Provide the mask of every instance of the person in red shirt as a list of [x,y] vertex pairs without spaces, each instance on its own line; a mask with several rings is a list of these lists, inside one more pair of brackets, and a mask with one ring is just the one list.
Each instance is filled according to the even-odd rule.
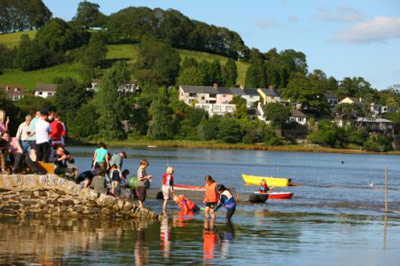
[[65,132],[63,124],[59,121],[60,117],[58,113],[54,113],[53,118],[54,116],[54,120],[50,123],[50,126],[51,132],[49,136],[50,136],[53,149],[63,145],[62,136],[65,135]]

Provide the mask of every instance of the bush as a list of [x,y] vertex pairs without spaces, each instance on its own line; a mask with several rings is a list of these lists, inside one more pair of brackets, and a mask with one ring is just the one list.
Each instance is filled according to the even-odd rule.
[[369,151],[382,152],[386,152],[393,149],[392,142],[393,142],[393,138],[389,136],[380,136],[370,135],[367,140],[364,144],[363,147],[363,149]]

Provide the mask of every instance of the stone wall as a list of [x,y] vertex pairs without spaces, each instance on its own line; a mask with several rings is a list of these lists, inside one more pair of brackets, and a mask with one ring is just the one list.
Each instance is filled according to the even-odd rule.
[[140,209],[136,202],[126,199],[117,198],[96,192],[90,188],[81,189],[78,185],[73,182],[55,175],[0,175],[0,216],[34,216],[47,218],[54,217],[63,217],[76,218],[80,217],[95,218],[143,218],[153,220],[161,220],[160,215],[146,208]]

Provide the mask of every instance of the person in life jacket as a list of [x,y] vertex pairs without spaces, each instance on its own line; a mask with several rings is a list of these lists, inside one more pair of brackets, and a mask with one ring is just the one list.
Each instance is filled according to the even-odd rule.
[[259,192],[262,193],[266,193],[270,190],[269,187],[268,187],[265,179],[262,179],[262,180],[259,186]]
[[217,183],[215,181],[211,176],[207,175],[205,178],[205,197],[203,202],[206,205],[204,213],[205,213],[205,220],[208,220],[209,216],[211,216],[211,220],[215,219],[214,209],[215,207],[218,203],[218,194],[216,190]]
[[218,185],[217,185],[216,189],[219,195],[219,203],[215,209],[213,210],[216,211],[223,205],[227,209],[226,220],[230,221],[236,209],[236,202],[234,197],[230,191],[230,190],[225,187],[224,185],[220,184]]
[[173,198],[173,199],[180,208],[182,212],[183,210],[185,214],[192,212],[196,212],[200,210],[200,209],[194,202],[190,200],[184,195],[175,195]]

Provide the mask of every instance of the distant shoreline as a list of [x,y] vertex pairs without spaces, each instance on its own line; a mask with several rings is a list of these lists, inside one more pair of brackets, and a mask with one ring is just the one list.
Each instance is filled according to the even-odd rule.
[[[273,151],[292,152],[305,152],[328,153],[357,154],[367,154],[390,155],[400,155],[400,151],[380,152],[367,151],[359,149],[344,149],[314,146],[296,145],[268,146],[264,144],[234,144],[222,143],[207,141],[195,141],[173,140],[154,140],[132,139],[121,141],[106,141],[106,144],[111,147],[150,148],[180,148],[213,149],[243,150]],[[74,144],[75,146],[80,144]]]

